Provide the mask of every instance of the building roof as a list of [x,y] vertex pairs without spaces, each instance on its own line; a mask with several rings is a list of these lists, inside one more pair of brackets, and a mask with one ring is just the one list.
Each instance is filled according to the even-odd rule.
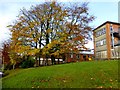
[[91,52],[83,51],[84,52],[80,52],[80,54],[89,54],[93,55],[94,53],[95,52]]
[[108,23],[113,24],[120,25],[120,23],[108,21],[105,22],[93,30],[93,31],[96,30],[104,25]]

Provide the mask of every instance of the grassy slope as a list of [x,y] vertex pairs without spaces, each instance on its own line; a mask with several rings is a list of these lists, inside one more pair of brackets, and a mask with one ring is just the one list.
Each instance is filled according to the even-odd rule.
[[98,88],[96,87],[101,88],[99,87],[108,88],[112,87],[114,88],[118,88],[118,61],[93,61],[91,62],[82,62],[66,64],[57,65],[53,66],[39,67],[35,68],[23,69],[11,71],[11,74],[3,78],[2,83],[3,81],[3,88]]

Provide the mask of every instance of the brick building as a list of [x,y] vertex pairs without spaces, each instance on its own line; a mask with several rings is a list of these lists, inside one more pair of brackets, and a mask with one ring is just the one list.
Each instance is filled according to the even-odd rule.
[[74,62],[79,61],[77,62],[84,61],[89,61],[89,57],[90,58],[92,59],[94,56],[95,55],[91,52],[87,50],[85,51],[83,51],[79,53],[70,53],[66,54],[66,58],[65,61],[68,62]]
[[94,50],[95,58],[98,59],[113,59],[118,58],[116,59],[120,58],[120,23],[112,22],[108,21],[99,26],[95,29],[93,30],[94,42]]
[[[80,51],[79,53],[67,53],[65,54],[65,58],[64,59],[62,58],[53,58],[55,59],[54,63],[57,64],[66,63],[75,62],[88,61],[91,59],[92,60],[94,56],[93,52],[91,51],[93,50],[82,50],[84,51]],[[45,65],[46,61],[46,60],[45,56],[44,58],[40,58],[40,61],[39,60],[38,58],[36,64],[38,67],[39,63],[41,64],[39,65]],[[48,59],[48,65],[51,65],[52,63],[52,61],[50,57]]]

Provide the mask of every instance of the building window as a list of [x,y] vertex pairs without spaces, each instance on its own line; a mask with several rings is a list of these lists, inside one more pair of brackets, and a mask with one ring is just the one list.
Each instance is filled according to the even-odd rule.
[[106,33],[106,29],[104,27],[102,32],[103,32],[104,35]]
[[102,40],[96,42],[96,47],[101,46],[106,44],[106,39],[102,39]]
[[78,53],[76,56],[77,59],[80,59],[80,55]]
[[107,44],[106,43],[106,39],[103,39],[103,45]]
[[98,44],[100,44],[98,40],[96,43],[96,47],[101,46]]
[[73,58],[73,54],[70,54],[70,58]]
[[110,26],[110,32],[112,33],[113,32],[113,28],[111,24]]
[[101,58],[101,53],[100,52],[96,52],[96,58]]
[[100,45],[103,45],[103,40],[101,40],[100,43]]
[[101,58],[108,58],[106,57],[107,55],[107,51],[101,51],[101,55],[102,53]]
[[102,35],[106,33],[106,29],[104,28],[96,32],[96,35],[97,37]]

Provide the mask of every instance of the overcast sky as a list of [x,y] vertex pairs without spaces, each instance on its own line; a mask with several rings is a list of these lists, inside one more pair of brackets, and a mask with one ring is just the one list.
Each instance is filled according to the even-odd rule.
[[[4,0],[0,0],[0,45],[1,47],[1,43],[8,39],[10,37],[9,32],[6,26],[12,23],[17,17],[19,13],[20,9],[22,9],[24,7],[28,9],[29,9],[31,5],[35,5],[40,3],[44,1],[44,0]],[[70,2],[74,1],[78,2],[79,1],[90,1],[89,5],[87,6],[89,6],[90,14],[94,15],[96,18],[94,22],[90,24],[91,26],[96,27],[105,22],[108,21],[118,22],[118,1],[120,0],[57,0],[59,1],[63,1],[67,2],[70,1]],[[89,48],[93,48],[93,44],[91,40],[87,46]],[[45,1],[49,1],[47,0],[45,0]]]

